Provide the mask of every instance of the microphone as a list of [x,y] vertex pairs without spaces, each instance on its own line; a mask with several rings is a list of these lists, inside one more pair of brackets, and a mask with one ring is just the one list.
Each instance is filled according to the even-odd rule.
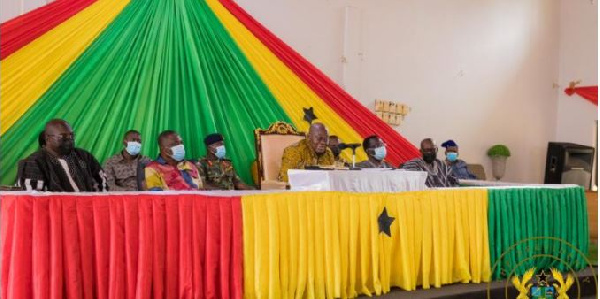
[[357,143],[349,144],[344,143],[340,143],[338,146],[338,147],[340,150],[344,150],[348,148],[352,149],[353,151],[357,148],[361,146],[361,145]]
[[356,169],[355,165],[356,155],[356,148],[360,147],[361,145],[362,144],[354,143],[347,144],[345,143],[341,143],[337,145],[340,150],[341,151],[348,148],[352,149],[352,169]]

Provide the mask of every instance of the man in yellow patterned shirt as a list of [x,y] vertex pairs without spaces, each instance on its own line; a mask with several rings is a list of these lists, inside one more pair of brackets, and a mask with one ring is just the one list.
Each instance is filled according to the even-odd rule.
[[328,147],[329,137],[328,131],[322,123],[313,123],[310,127],[306,139],[285,148],[282,159],[282,164],[278,179],[281,181],[288,182],[288,177],[287,173],[289,169],[303,169],[308,166],[331,166],[334,162],[334,155]]

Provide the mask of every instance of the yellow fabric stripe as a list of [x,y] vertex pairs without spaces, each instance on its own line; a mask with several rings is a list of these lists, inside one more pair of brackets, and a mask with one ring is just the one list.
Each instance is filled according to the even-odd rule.
[[14,53],[4,59],[0,66],[1,77],[0,84],[0,134],[4,134],[50,87],[86,49],[129,2],[129,0],[99,0]]
[[[244,281],[246,298],[352,298],[361,294],[378,295],[388,292],[395,286],[414,291],[418,285],[428,288],[459,282],[486,282],[491,280],[487,220],[487,190],[473,189],[413,192],[385,193],[301,192],[242,196],[242,208],[244,228]],[[379,232],[378,218],[385,206],[390,216],[395,218],[391,227],[391,238]]]
[[[268,87],[279,103],[298,129],[306,132],[309,124],[303,120],[304,114],[302,107],[314,107],[315,113],[321,122],[326,124],[332,134],[339,136],[344,142],[353,143],[362,141],[362,137],[343,119],[330,107],[290,69],[241,23],[217,0],[207,0],[208,4],[248,59],[263,81]],[[366,160],[367,157],[362,148],[357,151],[357,161]],[[351,162],[351,152],[346,150],[341,155]]]

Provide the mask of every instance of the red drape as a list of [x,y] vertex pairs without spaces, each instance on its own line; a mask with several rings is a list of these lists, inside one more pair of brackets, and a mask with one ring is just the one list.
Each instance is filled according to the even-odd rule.
[[585,86],[581,87],[569,88],[565,89],[565,93],[570,96],[574,94],[574,93],[589,101],[597,106],[598,104],[598,86]]
[[241,203],[239,197],[210,197],[196,194],[168,195],[152,195],[92,195],[88,196],[58,195],[10,195],[2,197],[2,269],[1,292],[2,298],[20,299],[43,298],[57,299],[74,298],[242,298],[243,282]]
[[300,78],[310,87],[337,113],[346,121],[363,137],[376,134],[387,142],[388,153],[385,159],[397,165],[421,155],[417,148],[366,108],[324,74],[267,29],[231,0],[220,0],[223,5],[233,15],[283,62]]
[[2,36],[0,40],[0,59],[3,59],[55,27],[88,6],[97,0],[56,0],[49,4],[36,9],[1,24],[0,29]]

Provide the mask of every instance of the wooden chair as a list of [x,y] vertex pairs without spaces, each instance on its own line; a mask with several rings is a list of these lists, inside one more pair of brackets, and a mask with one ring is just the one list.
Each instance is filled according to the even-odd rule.
[[481,164],[467,164],[467,167],[470,172],[476,176],[477,180],[481,180],[485,181],[486,180],[486,176],[484,168]]
[[289,146],[300,141],[305,138],[305,133],[296,131],[290,124],[283,122],[277,122],[270,125],[267,130],[257,129],[254,131],[255,139],[255,144],[257,156],[256,167],[256,183],[261,190],[286,190],[287,183],[278,181],[278,177],[281,166],[282,158],[284,149]]

